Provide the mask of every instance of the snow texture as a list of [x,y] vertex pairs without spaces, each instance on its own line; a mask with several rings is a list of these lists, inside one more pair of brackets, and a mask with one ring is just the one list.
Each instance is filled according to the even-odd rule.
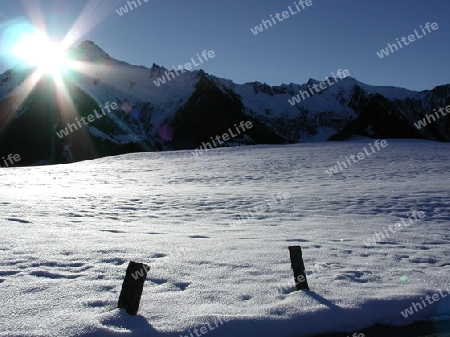
[[[192,336],[194,330],[211,324],[206,336],[304,336],[333,331],[348,331],[349,335],[375,323],[402,325],[421,319],[450,317],[450,295],[404,319],[400,312],[424,297],[449,288],[450,249],[450,177],[449,144],[424,141],[388,140],[389,146],[333,176],[324,171],[346,156],[357,153],[372,140],[361,139],[353,142],[222,148],[210,150],[195,159],[190,151],[131,154],[66,165],[0,169],[0,227],[0,336]],[[127,264],[131,259],[151,266],[144,288],[138,316],[132,317],[116,307]],[[310,291],[295,291],[288,250],[289,245],[302,246]],[[425,218],[373,245],[365,246],[364,241],[408,215],[414,210],[426,212]],[[241,219],[257,207],[257,211]]]

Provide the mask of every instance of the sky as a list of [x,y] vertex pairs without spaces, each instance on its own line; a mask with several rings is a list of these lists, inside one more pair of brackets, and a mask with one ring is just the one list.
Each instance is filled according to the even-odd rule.
[[[214,50],[215,56],[200,66],[205,72],[240,83],[258,81],[273,85],[285,83],[306,83],[310,77],[321,81],[340,69],[348,69],[351,77],[368,84],[377,85],[397,86],[413,90],[427,90],[439,85],[450,83],[450,66],[448,61],[450,53],[448,13],[450,13],[450,0],[434,0],[428,1],[406,0],[311,0],[311,4],[298,12],[296,8],[297,0],[244,0],[240,1],[184,0],[138,0],[134,0],[138,8],[129,9],[127,0],[99,0],[95,1],[73,0],[36,1],[32,0],[1,0],[0,15],[0,74],[18,63],[10,54],[12,44],[11,31],[18,30],[26,22],[45,32],[54,40],[61,40],[68,31],[76,31],[81,35],[75,45],[84,40],[91,40],[114,58],[133,64],[151,67],[153,63],[169,68],[189,62],[191,58],[205,50]],[[416,29],[420,37],[389,55],[381,58],[376,53],[400,39],[414,33]],[[250,30],[278,13],[289,10],[289,5],[295,13],[280,21],[256,35]],[[419,27],[436,22],[439,28],[424,35]],[[128,13],[117,14],[117,10],[124,6],[128,7]]]

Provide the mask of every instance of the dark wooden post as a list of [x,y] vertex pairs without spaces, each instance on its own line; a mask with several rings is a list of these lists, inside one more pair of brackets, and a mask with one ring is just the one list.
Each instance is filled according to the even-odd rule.
[[126,308],[127,313],[134,316],[137,314],[145,280],[148,272],[151,269],[148,265],[131,261],[130,262],[126,271],[126,275],[122,285],[122,289],[119,298],[118,304],[118,308]]
[[301,247],[299,246],[288,246],[289,249],[292,269],[293,269],[296,288],[298,290],[305,290],[303,289],[309,290],[305,272],[304,262],[303,261]]

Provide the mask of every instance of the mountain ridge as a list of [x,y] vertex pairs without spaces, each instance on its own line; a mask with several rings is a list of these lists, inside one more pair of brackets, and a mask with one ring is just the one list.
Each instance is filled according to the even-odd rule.
[[[87,40],[68,50],[71,59],[82,64],[80,71],[66,71],[63,81],[68,87],[66,99],[56,86],[52,86],[50,78],[42,77],[28,97],[22,97],[24,90],[21,86],[34,70],[19,65],[0,75],[0,148],[2,152],[22,151],[23,165],[63,163],[137,151],[149,151],[193,149],[213,137],[223,133],[234,124],[243,121],[251,121],[256,127],[232,143],[222,145],[280,144],[312,141],[345,140],[360,136],[374,138],[411,138],[450,141],[450,119],[446,116],[420,130],[413,125],[435,109],[450,104],[450,84],[419,92],[391,86],[371,86],[349,76],[293,106],[288,101],[301,90],[306,90],[313,79],[304,84],[291,83],[274,86],[256,81],[241,84],[209,74],[200,69],[183,72],[158,87],[154,81],[171,70],[155,64],[150,67],[132,65],[113,58],[92,41]],[[49,126],[33,117],[33,112],[51,124],[52,130],[60,130],[78,116],[87,116],[97,107],[108,102],[116,102],[120,109],[63,139],[49,133]],[[30,140],[25,140],[30,125],[48,133],[40,140],[35,133]],[[45,102],[45,108],[35,102]]]

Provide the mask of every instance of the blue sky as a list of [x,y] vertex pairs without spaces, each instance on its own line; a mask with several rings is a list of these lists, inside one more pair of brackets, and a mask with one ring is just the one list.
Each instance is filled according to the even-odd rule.
[[[352,77],[369,84],[398,86],[415,90],[426,90],[438,85],[450,83],[449,57],[450,53],[448,15],[450,11],[450,0],[434,0],[428,1],[406,0],[312,0],[312,5],[257,35],[249,30],[272,16],[287,10],[289,5],[295,10],[294,0],[251,0],[235,1],[193,0],[140,0],[142,5],[119,17],[115,10],[128,5],[126,0],[102,0],[94,1],[72,0],[37,1],[29,0],[1,0],[0,17],[0,73],[12,67],[16,61],[8,57],[8,44],[3,33],[18,23],[26,20],[46,29],[53,39],[60,39],[73,27],[82,33],[80,41],[88,39],[93,41],[112,56],[132,64],[150,66],[154,63],[170,68],[174,65],[183,64],[204,50],[214,50],[216,57],[203,64],[202,68],[209,73],[241,83],[250,82],[255,80],[273,85],[284,83],[304,83],[310,78],[321,80],[340,69],[348,69]],[[436,22],[440,28],[380,60],[376,53],[402,36],[406,37],[427,22]]]

